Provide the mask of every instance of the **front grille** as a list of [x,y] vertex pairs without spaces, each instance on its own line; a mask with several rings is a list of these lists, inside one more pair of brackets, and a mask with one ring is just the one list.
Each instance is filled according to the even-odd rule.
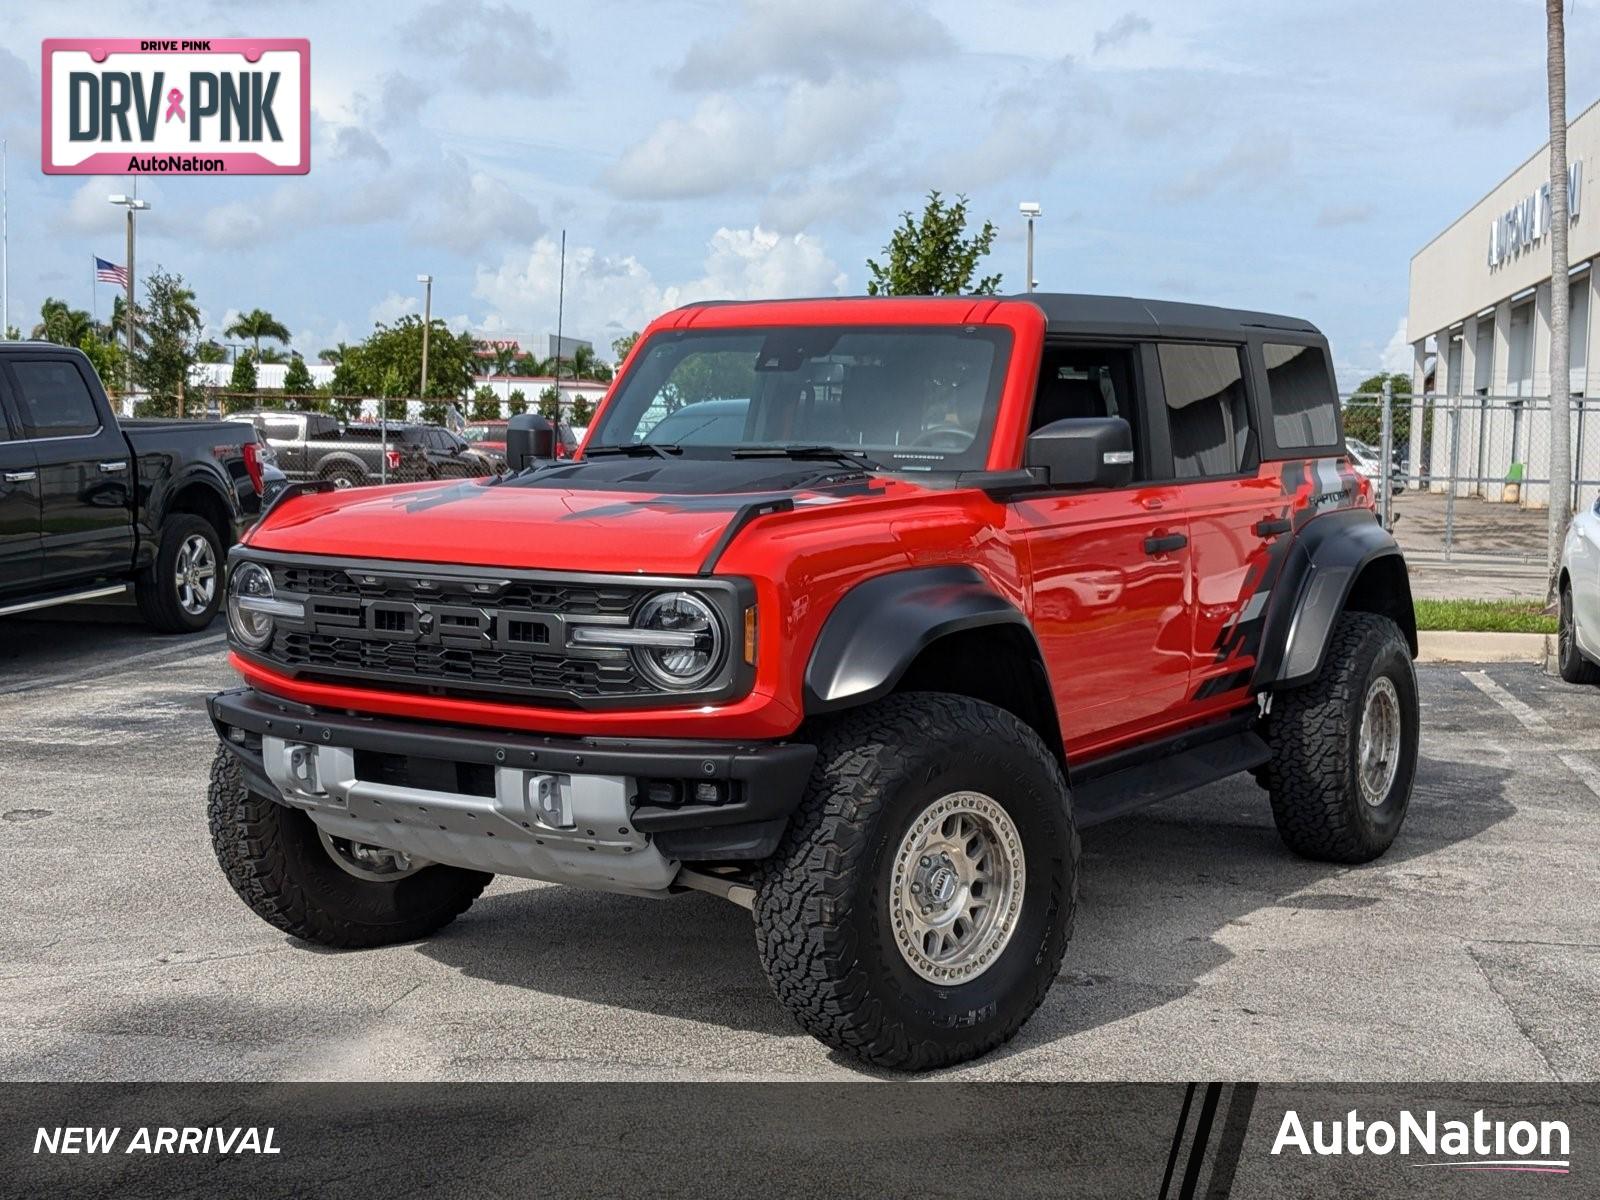
[[283,621],[264,658],[298,676],[326,682],[367,681],[387,688],[439,695],[505,694],[563,707],[662,694],[641,674],[627,651],[567,646],[564,632],[569,619],[625,623],[654,586],[485,572],[458,576],[382,562],[335,566],[269,562],[279,595],[306,599],[308,618],[302,623]]

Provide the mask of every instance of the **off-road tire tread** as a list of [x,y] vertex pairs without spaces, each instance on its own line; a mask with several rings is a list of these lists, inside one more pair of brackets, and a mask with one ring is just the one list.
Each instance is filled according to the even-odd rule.
[[[195,514],[171,514],[164,523],[154,563],[136,579],[134,590],[137,606],[144,621],[158,632],[176,634],[195,633],[211,623],[225,598],[227,546],[222,545],[215,528],[204,518]],[[204,622],[198,623],[179,606],[172,582],[173,561],[169,561],[169,549],[175,561],[177,547],[192,533],[207,533],[212,540],[218,571],[216,596],[212,610]]]
[[213,760],[207,802],[208,823],[215,854],[230,885],[252,911],[273,926],[303,941],[340,949],[363,949],[417,940],[438,931],[471,907],[493,876],[454,868],[433,868],[437,901],[427,912],[411,920],[383,925],[345,919],[314,901],[287,871],[287,855],[292,852],[282,836],[281,821],[286,817],[309,818],[250,791],[243,782],[238,762],[231,753],[222,749]]
[[1404,642],[1404,636],[1394,621],[1381,615],[1346,611],[1336,620],[1319,674],[1308,685],[1275,694],[1271,714],[1262,731],[1273,756],[1259,771],[1258,780],[1269,792],[1274,818],[1282,840],[1293,852],[1314,860],[1352,864],[1372,861],[1387,847],[1373,847],[1352,820],[1347,794],[1349,741],[1359,732],[1352,726],[1351,713],[1357,663],[1369,662],[1362,649],[1370,642]]
[[[1005,710],[962,696],[942,693],[902,693],[817,727],[818,758],[803,800],[789,822],[785,836],[759,876],[754,910],[758,953],[774,993],[808,1033],[858,1059],[895,1070],[923,1070],[978,1057],[1009,1041],[1041,1002],[1058,973],[1075,918],[1080,847],[1076,826],[1070,822],[1071,885],[1060,915],[1063,933],[1017,1020],[957,1045],[907,1038],[902,1027],[888,1021],[866,986],[866,969],[853,953],[853,936],[840,919],[848,905],[856,870],[865,868],[871,848],[867,828],[879,802],[879,780],[906,771],[906,748],[933,739],[978,745],[991,740],[1018,746],[1055,779],[1064,803],[1069,805],[1067,784],[1057,760],[1031,728]],[[807,907],[807,897],[816,895],[821,903]]]

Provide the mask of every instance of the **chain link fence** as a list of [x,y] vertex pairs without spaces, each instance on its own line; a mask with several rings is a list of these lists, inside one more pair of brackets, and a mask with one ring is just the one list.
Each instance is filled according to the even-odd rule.
[[[1409,555],[1436,555],[1443,560],[1545,562],[1549,487],[1551,401],[1549,396],[1505,395],[1427,395],[1418,397],[1358,392],[1342,396],[1347,443],[1356,469],[1373,481],[1383,517]],[[1575,511],[1600,499],[1600,399],[1573,397],[1571,407],[1572,502]]]

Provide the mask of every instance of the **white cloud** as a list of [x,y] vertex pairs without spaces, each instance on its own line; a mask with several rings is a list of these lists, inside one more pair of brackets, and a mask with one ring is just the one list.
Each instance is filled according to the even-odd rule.
[[677,86],[694,89],[721,88],[771,75],[825,80],[841,69],[864,65],[880,75],[887,65],[946,53],[953,48],[953,40],[942,22],[908,0],[746,0],[738,23],[727,34],[694,42],[672,78]]
[[[710,237],[699,277],[663,284],[634,256],[607,257],[591,246],[567,247],[564,317],[566,328],[604,343],[620,332],[640,328],[658,314],[692,301],[710,299],[748,299],[841,293],[848,281],[819,240],[806,234],[784,235],[758,227],[751,229],[720,228]],[[479,268],[472,294],[490,307],[483,330],[534,333],[554,328],[559,281],[559,246],[553,239],[540,238],[529,250],[508,254],[497,268]]]
[[1148,18],[1136,13],[1126,13],[1106,29],[1096,32],[1093,44],[1095,53],[1122,45],[1140,35],[1151,33],[1152,25]]
[[554,94],[570,77],[558,57],[550,33],[527,12],[509,4],[492,4],[479,0],[440,0],[417,13],[401,27],[402,37],[444,60],[455,58],[455,81],[472,91],[485,94],[514,93],[537,97]]
[[1382,353],[1383,369],[1392,373],[1397,372],[1410,374],[1414,366],[1412,345],[1407,339],[1406,317],[1402,315],[1398,320],[1395,330]]
[[369,322],[376,324],[389,324],[406,315],[413,314],[420,316],[421,300],[417,295],[405,295],[391,291],[370,308],[368,315]]

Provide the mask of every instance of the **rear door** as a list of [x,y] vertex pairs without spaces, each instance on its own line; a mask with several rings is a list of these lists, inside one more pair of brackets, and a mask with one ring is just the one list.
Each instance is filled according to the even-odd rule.
[[42,552],[40,492],[36,457],[30,443],[21,438],[19,426],[0,393],[0,595],[17,593],[36,586],[41,574]]
[[34,455],[40,491],[44,581],[63,585],[78,579],[124,574],[132,567],[134,544],[132,515],[133,459],[126,442],[94,384],[84,373],[88,368],[74,355],[41,353],[6,356],[5,371],[13,406]]
[[1188,600],[1189,549],[1176,485],[1150,481],[1161,451],[1152,445],[1140,403],[1155,362],[1149,348],[1133,344],[1047,344],[1030,431],[1065,418],[1123,416],[1135,427],[1135,482],[1120,489],[1023,496],[1011,505],[1011,519],[1028,552],[1031,571],[1033,625],[1046,661],[1069,755],[1091,758],[1174,718],[1188,691],[1192,634]]

